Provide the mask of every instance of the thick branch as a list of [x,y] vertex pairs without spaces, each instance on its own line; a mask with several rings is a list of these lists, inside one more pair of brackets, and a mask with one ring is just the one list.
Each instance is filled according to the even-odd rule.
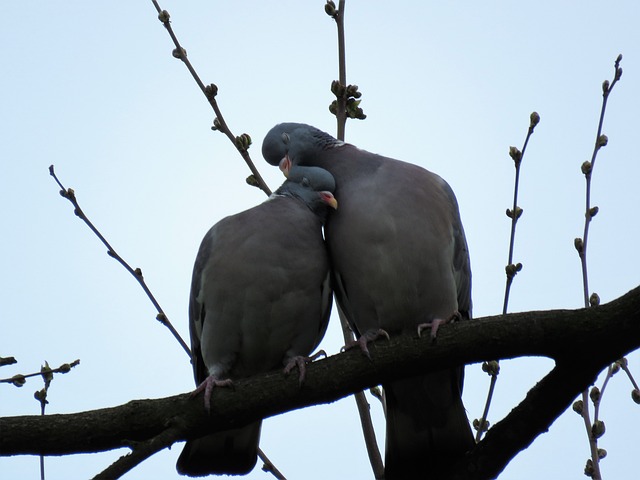
[[533,388],[528,393],[525,399],[504,418],[488,431],[483,441],[479,443],[475,449],[468,454],[464,462],[455,465],[450,478],[454,480],[480,480],[496,478],[513,458],[520,452],[529,447],[538,435],[546,432],[552,424],[571,404],[575,399],[576,395],[592,383],[603,367],[602,363],[597,364],[583,365],[579,368],[567,361],[559,364]]
[[[442,326],[435,344],[428,339],[406,336],[380,341],[371,346],[372,362],[355,349],[309,365],[305,384],[300,389],[294,376],[286,377],[279,371],[236,382],[236,389],[221,389],[214,392],[212,416],[206,416],[200,397],[191,400],[187,394],[155,400],[137,400],[118,407],[66,415],[8,417],[0,419],[0,455],[31,454],[57,455],[107,450],[156,437],[170,427],[175,439],[193,438],[210,431],[224,429],[311,405],[331,402],[355,392],[398,377],[399,372],[406,376],[463,363],[474,363],[488,359],[527,356],[546,356],[556,359],[558,366],[528,394],[526,399],[504,420],[492,428],[485,439],[471,454],[461,478],[490,478],[489,471],[500,471],[513,455],[530,444],[537,435],[546,429],[580,391],[586,387],[603,367],[640,346],[640,286],[622,297],[605,305],[587,309],[528,312],[491,317]],[[497,464],[488,458],[503,449]],[[468,465],[476,472],[469,474]]]

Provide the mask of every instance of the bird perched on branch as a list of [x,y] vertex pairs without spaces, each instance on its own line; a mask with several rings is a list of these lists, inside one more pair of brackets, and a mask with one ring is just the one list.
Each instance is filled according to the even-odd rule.
[[[340,200],[340,209],[330,216],[324,229],[332,266],[336,299],[355,333],[359,336],[358,344],[367,353],[367,343],[383,332],[391,335],[409,332],[415,335],[417,330],[428,326],[434,339],[439,325],[453,318],[471,318],[471,273],[467,245],[454,193],[442,178],[418,166],[371,153],[337,140],[328,134],[308,125],[295,123],[284,123],[276,126],[266,135],[262,148],[265,159],[285,172],[300,165],[321,167],[331,172],[336,181],[336,194]],[[475,444],[461,397],[464,371],[462,366],[409,378],[402,378],[383,384],[386,410],[385,480],[435,478]]]
[[[326,330],[332,303],[328,258],[322,234],[322,225],[330,208],[337,208],[334,179],[327,171],[316,167],[293,167],[283,185],[265,202],[248,210],[221,220],[205,235],[196,258],[192,280],[189,311],[192,356],[197,392],[204,391],[205,405],[209,410],[212,388],[229,385],[235,380],[286,366],[285,372],[298,367],[301,382],[304,377],[304,366],[310,354],[318,345]],[[210,474],[245,474],[252,470],[256,462],[262,421],[235,429],[216,433],[187,442],[177,462],[177,470],[183,475],[198,476]]]

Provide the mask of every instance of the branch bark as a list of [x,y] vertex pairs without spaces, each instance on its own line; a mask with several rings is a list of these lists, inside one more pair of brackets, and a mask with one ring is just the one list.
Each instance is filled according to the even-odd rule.
[[[451,474],[451,478],[493,479],[518,452],[524,449],[558,417],[581,391],[588,386],[604,367],[640,346],[640,286],[621,297],[602,306],[576,310],[557,310],[519,313],[489,317],[443,326],[434,344],[427,338],[403,336],[377,342],[371,346],[371,362],[357,350],[345,352],[309,365],[305,384],[300,388],[295,376],[286,377],[279,371],[236,382],[236,389],[215,390],[211,415],[206,414],[200,397],[192,398],[187,394],[152,400],[136,400],[117,407],[65,415],[0,417],[0,455],[32,454],[60,455],[101,451],[128,446],[135,450],[136,444],[160,437],[168,430],[175,441],[198,437],[208,432],[230,428],[299,408],[330,402],[390,379],[462,364],[474,363],[489,359],[528,356],[546,356],[556,360],[556,367],[528,393],[526,397],[509,415],[490,430],[484,439]],[[166,442],[157,442],[159,450],[166,446]]]

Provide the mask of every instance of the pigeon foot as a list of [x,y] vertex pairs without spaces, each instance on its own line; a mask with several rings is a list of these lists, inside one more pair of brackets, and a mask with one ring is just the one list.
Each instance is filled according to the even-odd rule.
[[306,365],[316,360],[322,356],[327,357],[327,353],[323,350],[319,350],[318,352],[310,356],[295,356],[290,358],[285,362],[285,366],[284,371],[285,375],[289,375],[293,369],[297,367],[299,374],[299,378],[298,378],[300,387],[303,384],[306,377]]
[[422,331],[428,328],[430,329],[430,336],[432,341],[436,339],[437,333],[440,326],[454,321],[461,320],[462,316],[459,311],[455,310],[453,314],[446,319],[434,318],[432,321],[424,323],[418,325],[418,337],[421,338]]
[[232,379],[227,379],[221,380],[214,376],[215,375],[210,375],[191,393],[191,397],[195,396],[201,392],[204,392],[204,405],[207,412],[210,412],[211,400],[211,396],[213,392],[213,387],[233,387],[234,385]]
[[370,343],[381,337],[386,337],[388,341],[390,339],[389,335],[385,330],[381,329],[375,330],[369,330],[359,337],[357,340],[348,342],[346,345],[341,348],[341,352],[349,350],[357,346],[370,360],[371,358],[370,353],[368,349],[368,343]]

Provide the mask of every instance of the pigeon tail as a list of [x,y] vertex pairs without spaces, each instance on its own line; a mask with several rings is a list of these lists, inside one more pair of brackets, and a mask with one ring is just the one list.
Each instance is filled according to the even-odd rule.
[[195,477],[214,474],[245,475],[253,469],[257,461],[257,452],[262,422],[259,421],[240,428],[219,432],[196,439],[187,441],[177,462],[177,470],[179,474]]
[[397,381],[384,385],[385,401],[387,422],[385,466],[385,480],[404,480],[422,478],[439,478],[474,445],[474,439],[460,395],[460,368],[431,373],[426,375]]

